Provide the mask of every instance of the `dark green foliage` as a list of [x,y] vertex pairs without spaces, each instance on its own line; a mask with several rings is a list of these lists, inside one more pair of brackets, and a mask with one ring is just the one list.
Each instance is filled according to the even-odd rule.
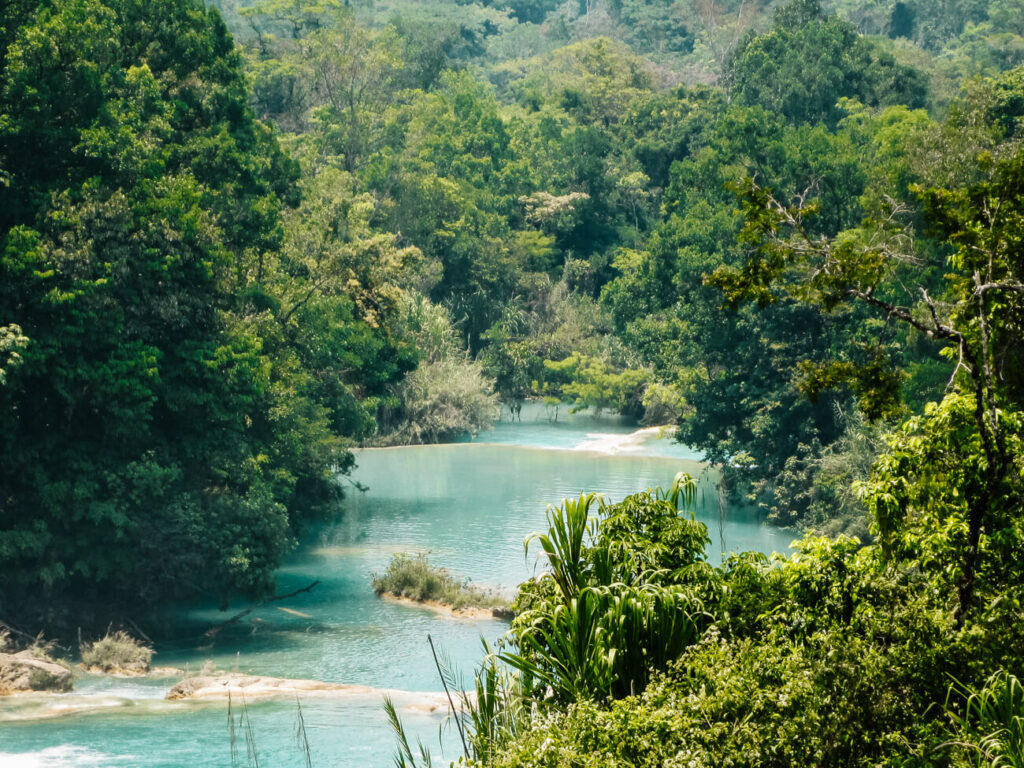
[[[367,430],[345,402],[364,383],[339,371],[391,348],[387,335],[358,316],[347,296],[318,298],[318,325],[293,334],[283,315],[275,255],[285,244],[280,210],[298,201],[297,166],[283,155],[269,129],[252,119],[241,58],[218,15],[194,1],[66,0],[28,11],[5,5],[4,30],[11,30],[0,70],[0,163],[6,183],[0,186],[0,318],[19,327],[16,366],[7,365],[0,391],[0,553],[0,612],[31,624],[104,621],[118,610],[138,611],[164,600],[202,595],[261,595],[273,587],[273,571],[292,542],[296,525],[333,507],[340,495],[332,473],[351,465],[341,437]],[[338,338],[354,359],[316,358],[309,338],[315,333]],[[366,371],[366,388],[379,390],[410,364]],[[303,290],[319,296],[322,282],[309,282]]]
[[[837,341],[864,336],[863,316],[851,313],[831,316],[793,302],[765,300],[760,306],[724,307],[722,293],[704,282],[718,264],[742,263],[742,246],[735,241],[741,229],[729,183],[741,169],[813,199],[823,215],[808,225],[831,233],[856,223],[862,212],[858,201],[867,181],[851,137],[811,127],[791,128],[760,108],[720,108],[711,100],[700,131],[690,141],[689,157],[674,163],[664,201],[669,214],[650,239],[646,252],[622,264],[622,275],[607,286],[602,297],[624,339],[665,379],[675,382],[686,403],[679,434],[682,441],[702,449],[714,462],[730,462],[750,480],[774,479],[801,444],[830,444],[843,433],[842,411],[851,407],[852,394],[844,384],[811,388],[802,372],[830,359]],[[846,365],[862,365],[878,352],[868,336]]]
[[[721,267],[712,278],[732,300],[774,300],[785,297],[832,310],[849,302],[860,302],[943,344],[945,356],[961,360],[950,383],[962,386],[961,399],[947,394],[939,411],[927,406],[925,411],[945,414],[944,432],[959,435],[956,443],[984,458],[973,480],[946,478],[939,486],[965,484],[962,498],[965,534],[959,559],[958,618],[961,624],[972,607],[983,537],[1005,524],[1000,499],[1016,499],[1004,486],[1015,474],[1016,438],[1015,413],[1022,399],[1014,364],[1019,354],[1020,272],[1017,243],[1021,233],[1020,188],[1021,151],[1013,143],[999,162],[984,154],[976,161],[985,180],[938,189],[917,189],[928,228],[938,235],[951,254],[940,284],[924,258],[915,258],[915,244],[900,221],[901,207],[889,200],[893,211],[887,218],[867,219],[862,227],[833,238],[815,236],[800,222],[813,209],[798,205],[785,209],[765,190],[750,183],[744,204],[748,222],[743,239],[757,247],[742,268]],[[849,370],[863,399],[882,404],[897,397],[900,390],[887,384],[882,365]],[[945,463],[938,454],[924,462],[933,467]],[[941,452],[945,443],[937,436],[930,446]],[[946,306],[938,307],[930,292],[942,295]],[[886,514],[876,515],[882,530],[887,530]],[[906,286],[917,282],[916,297]],[[918,247],[920,254],[930,255],[928,247]],[[925,504],[937,512],[943,506]]]
[[761,105],[797,123],[821,121],[834,126],[843,115],[836,103],[841,97],[855,98],[871,106],[899,104],[915,107],[925,104],[926,81],[919,72],[897,63],[892,56],[858,35],[853,25],[834,16],[825,16],[817,0],[795,0],[777,12],[773,28],[765,35],[753,37],[737,50],[727,66],[726,79],[728,90],[741,103]]
[[889,28],[888,33],[891,38],[912,38],[916,27],[916,12],[914,7],[904,2],[896,2],[892,9],[889,21]]

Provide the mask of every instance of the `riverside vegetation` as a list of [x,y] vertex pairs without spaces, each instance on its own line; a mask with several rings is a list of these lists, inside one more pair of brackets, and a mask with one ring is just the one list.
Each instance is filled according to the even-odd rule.
[[457,612],[469,609],[487,609],[503,616],[507,611],[507,600],[496,594],[454,577],[446,569],[431,565],[425,554],[412,555],[399,553],[394,556],[383,574],[373,577],[372,584],[378,595],[387,595],[422,603],[435,603]]
[[272,0],[207,9],[194,0],[49,0],[6,4],[0,60],[0,420],[0,617],[31,634],[157,620],[152,607],[197,596],[261,598],[272,590],[274,569],[305,526],[336,513],[355,444],[437,441],[486,428],[497,409],[533,396],[558,407],[619,411],[650,424],[678,423],[678,437],[726,468],[731,493],[760,504],[772,522],[867,536],[867,509],[850,487],[866,478],[888,432],[941,397],[956,368],[927,330],[839,295],[722,291],[715,269],[741,269],[752,248],[731,184],[752,178],[784,206],[800,198],[800,230],[811,238],[844,238],[868,220],[902,226],[914,240],[907,253],[884,253],[863,294],[912,309],[920,295],[897,296],[904,286],[921,286],[944,309],[943,266],[957,224],[940,233],[922,208],[925,190],[963,195],[1013,155],[1021,86],[1013,50],[1020,31],[1011,1],[950,5],[939,20],[926,4],[883,4],[870,13],[812,2],[674,5],[658,2],[551,4],[398,3],[382,17],[374,4]]
[[270,595],[277,566],[306,526],[336,514],[356,444],[442,440],[487,427],[496,407],[541,397],[552,407],[617,411],[648,424],[678,423],[678,437],[724,468],[730,493],[760,506],[769,521],[836,536],[804,539],[791,559],[738,554],[716,568],[703,560],[704,532],[685,517],[686,482],[605,508],[587,495],[552,512],[551,530],[540,538],[553,578],[521,588],[511,635],[480,672],[465,759],[491,765],[1021,765],[1020,648],[1024,647],[1024,445],[1024,282],[1024,8],[1019,0],[886,1],[528,0],[393,2],[178,0],[12,0],[0,9],[0,587],[0,617],[30,636],[145,621],[159,626],[159,608],[173,601]]
[[[682,475],[668,493],[655,489],[606,507],[591,493],[549,511],[549,530],[534,537],[550,563],[546,579],[521,584],[512,631],[484,662],[457,710],[467,749],[459,764],[490,766],[864,765],[979,766],[1020,765],[1024,754],[1024,688],[1011,670],[1019,669],[1021,619],[1015,562],[991,547],[989,571],[1007,574],[975,591],[969,613],[955,616],[958,569],[947,567],[967,554],[954,542],[933,534],[943,557],[932,561],[847,539],[805,538],[789,558],[750,553],[732,556],[716,568],[705,561],[706,528],[684,512],[692,500],[693,481]],[[430,765],[430,758],[411,750],[394,709],[387,712],[399,736],[398,766]],[[876,502],[889,496],[891,486],[881,479],[864,490]],[[920,538],[920,524],[906,521],[900,538]],[[460,680],[449,677],[448,686],[461,691]]]
[[84,644],[80,649],[82,664],[89,671],[119,674],[143,674],[149,671],[154,650],[122,630],[109,632],[101,638],[91,643]]

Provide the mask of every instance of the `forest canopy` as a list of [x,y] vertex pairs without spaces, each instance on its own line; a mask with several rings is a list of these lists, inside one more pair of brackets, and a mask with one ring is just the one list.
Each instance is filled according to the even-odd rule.
[[613,411],[648,425],[666,425],[723,472],[722,494],[806,535],[789,558],[747,552],[709,563],[707,530],[690,515],[695,485],[687,476],[611,505],[588,493],[549,510],[549,527],[526,542],[543,552],[550,573],[520,586],[512,631],[484,664],[467,707],[467,758],[492,766],[631,765],[1005,765],[1024,761],[1024,690],[1017,676],[1024,639],[1024,280],[1024,3],[1020,0],[568,0],[250,0],[11,0],[0,8],[0,620],[57,634],[143,617],[175,601],[259,599],[274,593],[276,568],[309,525],[345,514],[340,478],[353,467],[353,446],[445,441],[480,431],[527,400],[593,413]]
[[[855,492],[902,423],[974,385],[956,345],[925,322],[930,311],[950,328],[973,276],[954,256],[992,189],[1007,189],[1021,128],[1020,17],[1017,1],[929,3],[631,1],[422,3],[160,0],[53,0],[5,4],[0,71],[0,435],[0,614],[43,626],[108,618],[181,598],[267,594],[275,567],[307,523],[339,512],[338,473],[351,468],[353,445],[442,440],[487,428],[498,408],[536,399],[558,408],[616,411],[648,424],[676,424],[679,438],[723,467],[733,500],[755,503],[774,523],[871,538],[869,504]],[[1001,357],[992,384],[1015,404],[1013,321],[989,319],[996,305],[979,312]]]
[[[352,463],[345,447],[374,421],[366,403],[415,365],[416,352],[387,326],[388,307],[370,308],[374,275],[367,274],[364,296],[342,283],[343,274],[317,275],[294,243],[301,235],[284,227],[294,209],[312,204],[295,162],[282,151],[270,128],[254,119],[244,62],[219,15],[192,2],[76,1],[5,5],[0,138],[2,256],[0,260],[0,317],[4,317],[4,383],[0,393],[0,552],[0,614],[57,626],[72,620],[110,619],[101,613],[197,595],[263,594],[273,585],[273,570],[301,523],[331,510],[340,492],[332,474]],[[319,254],[313,260],[352,261],[352,253]]]

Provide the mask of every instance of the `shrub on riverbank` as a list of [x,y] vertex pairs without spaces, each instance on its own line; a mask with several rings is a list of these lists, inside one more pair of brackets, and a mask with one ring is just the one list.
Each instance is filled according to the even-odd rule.
[[415,555],[398,553],[393,558],[384,574],[373,578],[373,587],[378,594],[386,594],[419,602],[433,601],[458,610],[470,608],[492,609],[505,607],[508,603],[498,595],[454,578],[447,569],[432,565],[424,554]]
[[[469,706],[466,759],[493,768],[589,768],[624,763],[638,768],[733,765],[845,767],[855,765],[947,766],[1024,765],[1024,691],[1018,678],[1024,625],[1020,557],[1024,533],[1019,512],[1024,506],[1024,421],[1018,412],[1001,412],[998,423],[1007,468],[995,495],[983,496],[982,454],[970,395],[952,394],[894,432],[859,492],[879,531],[873,545],[855,539],[804,537],[789,556],[748,553],[727,556],[718,567],[706,562],[707,530],[687,512],[693,509],[693,482],[681,474],[671,490],[636,494],[615,505],[599,504],[592,493],[550,508],[548,530],[526,538],[540,545],[549,567],[544,579],[521,584],[515,620],[496,657],[514,671],[490,677],[487,659],[476,680],[496,680],[498,691]],[[976,552],[964,546],[971,513],[979,509],[987,526]],[[975,566],[972,592],[964,598],[964,572]],[[414,758],[401,757],[401,766],[420,765]]]
[[421,297],[406,301],[402,310],[403,323],[410,329],[412,343],[422,357],[418,365],[395,390],[395,400],[389,405],[383,406],[378,413],[378,435],[369,443],[380,446],[395,445],[427,444],[450,441],[466,434],[474,435],[491,428],[498,416],[498,396],[494,391],[494,381],[484,374],[482,365],[471,358],[461,344],[459,334],[448,310]]
[[150,668],[150,663],[154,653],[152,649],[122,630],[112,634],[108,632],[103,638],[92,643],[84,644],[81,649],[82,664],[88,669],[109,673],[145,674]]

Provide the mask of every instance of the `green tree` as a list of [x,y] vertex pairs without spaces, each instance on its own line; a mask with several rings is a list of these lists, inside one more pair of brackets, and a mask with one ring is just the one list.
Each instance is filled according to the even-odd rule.
[[760,36],[751,36],[732,56],[726,67],[726,85],[733,97],[741,103],[761,105],[796,122],[823,122],[834,126],[842,115],[837,106],[839,97],[852,97],[872,106],[899,104],[915,107],[922,106],[926,88],[921,73],[896,62],[893,57],[868,40],[859,36],[853,26],[837,17],[824,15],[818,0],[794,0],[778,10],[771,30]]
[[709,460],[732,466],[731,477],[766,480],[777,477],[801,445],[827,445],[843,434],[842,412],[851,405],[851,393],[842,387],[821,387],[812,403],[802,390],[801,362],[831,360],[839,340],[856,340],[860,346],[848,345],[851,365],[867,365],[879,352],[879,344],[863,331],[864,313],[830,316],[793,301],[766,302],[761,306],[724,307],[721,291],[704,281],[719,265],[742,264],[746,255],[736,239],[742,227],[728,183],[747,173],[816,201],[827,214],[813,224],[830,233],[855,224],[862,215],[859,199],[868,181],[859,145],[847,134],[833,134],[821,126],[786,127],[781,118],[759,108],[731,107],[725,111],[713,97],[702,105],[690,93],[680,92],[691,124],[686,156],[672,165],[670,185],[662,197],[667,217],[654,231],[642,252],[621,251],[614,264],[621,274],[604,288],[602,299],[627,347],[654,369],[658,378],[675,386],[688,404],[680,420],[679,439],[704,451]]
[[[52,630],[101,622],[175,598],[264,594],[273,587],[274,570],[302,521],[332,508],[340,493],[333,474],[351,465],[346,437],[367,431],[364,400],[385,392],[389,383],[414,365],[414,355],[388,334],[389,309],[382,288],[404,259],[390,241],[366,244],[362,231],[318,242],[289,216],[282,225],[282,210],[298,203],[297,165],[283,154],[269,129],[253,119],[241,57],[218,14],[188,0],[60,0],[35,6],[5,5],[0,80],[0,167],[0,325],[3,329],[0,448],[7,459],[0,471],[0,612]],[[339,223],[312,189],[304,209],[326,227]]]
[[448,304],[472,351],[478,350],[480,337],[499,315],[501,304],[510,297],[514,268],[509,220],[519,179],[510,165],[512,159],[508,135],[493,94],[466,74],[447,74],[440,89],[430,94],[418,94],[388,116],[395,145],[381,150],[368,165],[364,177],[369,188],[381,197],[373,224],[400,235],[399,243],[416,245],[430,262],[441,265],[441,278],[431,290],[431,298]]
[[[761,247],[741,269],[719,269],[714,279],[732,299],[756,298],[763,302],[778,294],[831,309],[852,301],[867,305],[941,343],[947,356],[957,362],[953,380],[973,408],[966,445],[974,444],[981,472],[963,491],[965,537],[958,552],[956,584],[958,621],[962,625],[972,608],[983,537],[1001,526],[1003,500],[1016,498],[1005,486],[1013,476],[1017,453],[1011,441],[1015,429],[1003,421],[1021,402],[1020,364],[1021,270],[1018,242],[1022,228],[1020,179],[1024,163],[1024,153],[1013,147],[1009,156],[995,162],[983,154],[979,159],[984,179],[951,189],[918,190],[928,224],[948,253],[943,283],[937,288],[930,283],[927,263],[916,254],[903,208],[897,203],[865,225],[830,238],[811,235],[803,221],[812,211],[804,206],[782,206],[770,192],[750,183],[747,188],[745,238]],[[883,400],[892,396],[877,371],[849,369],[845,374],[859,380],[864,393]],[[950,394],[947,408],[957,402]]]
[[631,369],[618,371],[610,370],[604,361],[575,353],[561,361],[545,360],[544,365],[547,370],[546,383],[555,388],[564,397],[573,401],[573,410],[593,409],[597,413],[608,410],[636,416],[642,413],[642,392],[649,375],[646,371]]

